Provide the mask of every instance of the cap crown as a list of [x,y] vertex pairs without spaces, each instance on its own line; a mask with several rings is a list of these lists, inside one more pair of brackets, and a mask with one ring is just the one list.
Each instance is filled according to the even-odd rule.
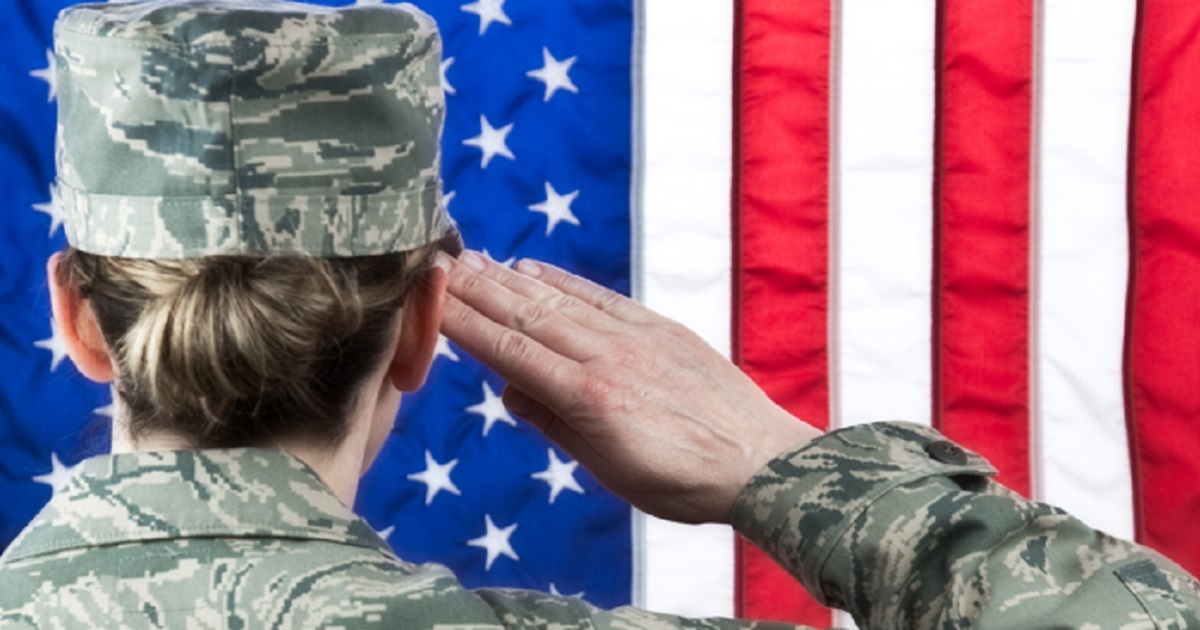
[[57,166],[69,241],[79,249],[106,256],[176,258],[235,253],[355,256],[405,251],[437,240],[449,227],[439,200],[439,142],[445,107],[439,72],[441,45],[433,20],[408,4],[330,8],[283,2],[173,0],[143,3],[78,5],[64,10],[55,26],[59,103]]

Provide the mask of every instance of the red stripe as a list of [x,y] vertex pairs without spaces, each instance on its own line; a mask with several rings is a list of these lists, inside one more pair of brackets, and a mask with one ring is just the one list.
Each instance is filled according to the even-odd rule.
[[[782,407],[824,429],[829,413],[828,298],[830,139],[830,82],[831,18],[829,1],[783,2],[768,0],[742,0],[736,5],[734,93],[735,103],[733,208],[735,237],[734,263],[733,352],[735,360]],[[784,620],[824,627],[831,623],[831,614],[814,602],[793,580],[759,550],[742,539],[738,544],[737,613],[748,618]]]
[[1140,3],[1135,47],[1130,176],[1131,261],[1126,364],[1126,394],[1134,469],[1135,511],[1139,541],[1160,550],[1194,574],[1200,574],[1200,539],[1196,525],[1200,520],[1200,380],[1200,151],[1196,150],[1200,132],[1200,6],[1194,0],[1144,0]]
[[1002,482],[1028,496],[1030,489],[1030,206],[1033,73],[1034,0],[972,0],[965,2],[940,1],[938,9],[937,100],[935,154],[934,382],[933,424],[952,439],[982,453],[1000,469]]

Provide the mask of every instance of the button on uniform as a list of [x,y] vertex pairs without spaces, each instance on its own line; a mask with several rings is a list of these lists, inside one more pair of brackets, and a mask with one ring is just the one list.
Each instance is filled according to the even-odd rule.
[[965,465],[968,461],[968,457],[966,451],[952,442],[945,440],[939,440],[928,443],[925,447],[925,450],[933,459],[942,463],[954,465]]

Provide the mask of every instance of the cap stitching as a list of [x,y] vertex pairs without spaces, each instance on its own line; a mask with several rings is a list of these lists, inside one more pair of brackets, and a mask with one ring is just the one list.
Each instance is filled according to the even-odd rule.
[[[240,42],[242,38],[234,38],[197,43],[191,42],[167,41],[137,38],[122,38],[77,31],[63,27],[63,32],[75,37],[93,40],[98,43],[103,43],[106,47],[113,46],[137,49],[162,48],[180,51],[199,50],[214,48],[232,48]],[[378,45],[379,40],[394,40],[400,42],[421,39],[429,39],[429,34],[423,33],[406,32],[400,33],[357,34],[332,34],[306,42],[290,42],[286,44],[263,44],[261,48],[273,50],[284,50],[309,49],[319,42],[326,42],[330,39],[336,39],[339,46],[357,48]]]
[[240,141],[240,127],[236,123],[237,117],[234,111],[236,96],[238,89],[239,73],[235,66],[237,62],[239,50],[245,45],[238,40],[234,40],[232,48],[233,62],[228,66],[230,87],[228,95],[228,126],[230,138],[231,163],[233,167],[234,203],[235,214],[233,244],[239,249],[244,247],[243,217],[246,209],[243,203],[244,191],[242,177],[243,158]]

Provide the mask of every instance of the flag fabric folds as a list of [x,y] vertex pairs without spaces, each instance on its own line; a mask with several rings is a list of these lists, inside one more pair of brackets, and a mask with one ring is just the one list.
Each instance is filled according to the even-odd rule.
[[[673,140],[655,136],[671,126],[656,107],[667,100],[647,81],[644,242],[645,300],[703,330],[726,349],[780,404],[827,429],[891,417],[929,423],[990,458],[1016,490],[1062,506],[1106,532],[1147,543],[1196,573],[1200,560],[1188,524],[1200,517],[1200,431],[1195,424],[1197,319],[1193,271],[1200,241],[1194,240],[1195,99],[1197,8],[1179,2],[986,0],[830,1],[801,4],[742,0],[713,37],[728,28],[733,63],[732,81],[704,83],[734,102],[727,146],[733,208],[678,194],[671,199],[692,214],[708,207],[710,231],[694,234],[692,250],[728,237],[734,244],[729,272],[686,279],[654,253],[659,244],[654,194],[673,174],[654,160]],[[742,544],[736,574],[712,586],[737,594],[737,613],[828,624],[832,617],[803,598],[771,565]],[[732,297],[706,311],[693,299],[684,310],[669,305],[702,292]],[[649,13],[646,74],[655,67],[657,29]],[[714,556],[682,560],[697,566],[718,562]]]

